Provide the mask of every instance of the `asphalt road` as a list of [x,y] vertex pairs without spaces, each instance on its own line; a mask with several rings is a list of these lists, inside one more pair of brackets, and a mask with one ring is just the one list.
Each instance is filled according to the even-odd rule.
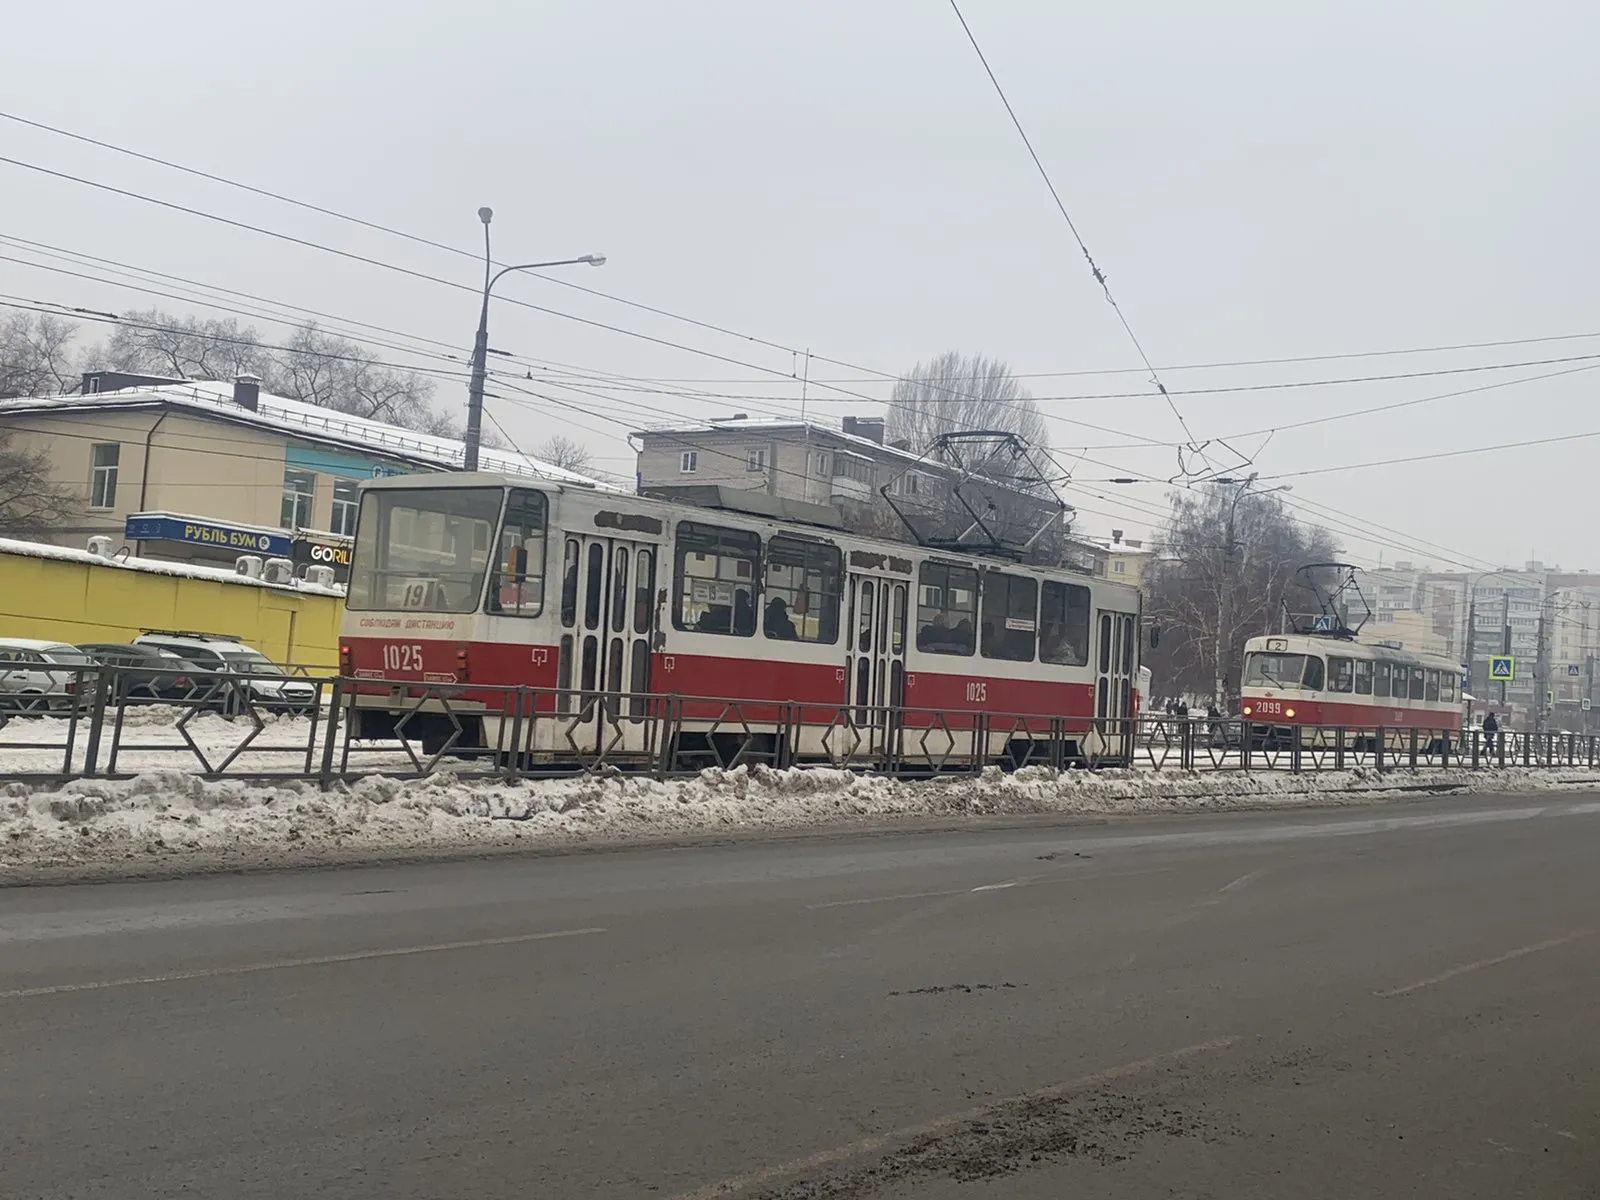
[[1600,1197],[1600,801],[1564,796],[1431,800],[1378,809],[1262,813],[736,843],[720,846],[0,892],[0,1197],[60,1198],[541,1197],[995,1198]]

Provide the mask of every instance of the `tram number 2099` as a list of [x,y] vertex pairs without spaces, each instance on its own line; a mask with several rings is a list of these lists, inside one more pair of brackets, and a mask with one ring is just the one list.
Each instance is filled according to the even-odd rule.
[[987,703],[987,682],[967,682],[965,686],[965,698],[968,703]]

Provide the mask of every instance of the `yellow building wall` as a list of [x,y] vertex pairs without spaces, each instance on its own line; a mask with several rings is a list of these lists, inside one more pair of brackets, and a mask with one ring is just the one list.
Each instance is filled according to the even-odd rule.
[[40,638],[72,643],[130,641],[140,633],[153,629],[184,630],[233,636],[279,662],[336,670],[343,600],[334,596],[103,565],[0,551],[0,637]]

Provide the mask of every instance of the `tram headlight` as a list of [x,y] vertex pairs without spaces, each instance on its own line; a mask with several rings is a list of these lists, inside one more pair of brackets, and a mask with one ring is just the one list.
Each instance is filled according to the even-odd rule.
[[1247,716],[1251,715],[1253,711],[1251,705],[1245,705],[1242,710],[1243,714]]
[[1295,717],[1295,710],[1292,708],[1286,708],[1285,713],[1286,717],[1291,718]]

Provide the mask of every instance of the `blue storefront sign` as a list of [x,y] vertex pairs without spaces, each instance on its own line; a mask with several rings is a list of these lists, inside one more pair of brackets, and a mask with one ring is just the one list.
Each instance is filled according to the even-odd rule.
[[412,469],[402,465],[316,448],[290,445],[285,451],[285,463],[288,467],[345,479],[358,480],[413,473]]
[[289,557],[291,553],[291,536],[287,533],[261,530],[163,513],[131,514],[126,521],[124,537],[131,541],[162,541],[209,547],[241,554],[250,553],[275,557]]

